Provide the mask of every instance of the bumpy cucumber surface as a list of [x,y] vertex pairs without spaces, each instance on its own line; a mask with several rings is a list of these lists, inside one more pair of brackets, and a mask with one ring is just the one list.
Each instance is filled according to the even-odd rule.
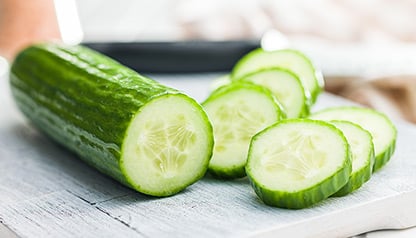
[[207,169],[213,146],[212,128],[202,107],[192,99],[178,91],[160,84],[139,74],[100,54],[84,47],[46,43],[32,46],[24,50],[18,55],[11,68],[10,84],[15,101],[23,113],[40,129],[55,140],[80,156],[83,160],[103,173],[140,192],[155,196],[169,196],[182,190],[202,177]]
[[370,179],[372,172],[374,161],[375,160],[374,153],[374,146],[372,141],[372,137],[370,133],[361,127],[356,124],[346,121],[329,121],[335,126],[342,131],[348,142],[350,146],[351,155],[352,159],[352,171],[348,183],[342,188],[332,196],[343,196],[348,194],[354,191],[362,186],[366,182]]

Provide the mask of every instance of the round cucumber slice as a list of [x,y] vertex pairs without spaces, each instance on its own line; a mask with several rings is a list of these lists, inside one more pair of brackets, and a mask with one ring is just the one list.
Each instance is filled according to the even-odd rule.
[[351,155],[352,159],[352,171],[348,183],[332,196],[343,196],[348,194],[359,188],[366,182],[370,179],[375,158],[374,155],[374,146],[372,141],[372,137],[370,133],[358,125],[347,121],[331,121],[330,123],[334,125],[342,131],[348,142],[350,146]]
[[206,111],[212,123],[214,131],[214,139],[215,143],[214,150],[209,166],[209,170],[213,175],[223,178],[237,178],[245,176],[245,167],[247,156],[248,147],[252,136],[259,131],[281,119],[284,115],[282,110],[268,90],[260,86],[246,83],[234,83],[220,88],[212,93],[210,97],[202,104]]
[[357,124],[369,131],[373,139],[375,155],[375,162],[373,167],[373,171],[376,171],[385,165],[390,159],[395,149],[397,134],[397,130],[393,124],[386,115],[372,109],[366,108],[346,106],[336,107],[325,109],[319,112],[317,112],[309,116],[311,119],[331,121],[332,120],[346,120]]
[[285,110],[287,118],[297,118],[307,116],[309,112],[309,107],[307,98],[306,98],[304,89],[298,77],[292,72],[288,70],[281,68],[270,68],[266,69],[262,69],[255,72],[247,75],[240,80],[251,82],[260,85],[269,89],[281,104]]
[[322,74],[315,69],[309,58],[299,51],[292,49],[287,49],[272,51],[266,51],[260,48],[255,50],[254,50],[243,57],[239,60],[233,69],[231,75],[232,79],[239,79],[250,73],[263,69],[273,67],[279,67],[288,69],[295,73],[300,79],[305,90],[306,97],[307,97],[311,104],[313,104],[322,90],[324,85]]
[[250,145],[246,170],[248,176],[257,195],[268,205],[286,208],[298,209],[308,207],[332,195],[345,185],[348,181],[351,170],[351,162],[349,146],[342,132],[334,126],[326,122],[307,119],[289,119],[277,123],[260,132],[254,136]]
[[202,177],[205,173],[212,153],[213,143],[212,127],[205,113],[195,101],[182,94],[167,94],[155,98],[144,106],[140,110],[134,117],[127,131],[122,150],[121,167],[131,185],[137,190],[148,195],[159,196],[165,196],[172,195],[182,190]]

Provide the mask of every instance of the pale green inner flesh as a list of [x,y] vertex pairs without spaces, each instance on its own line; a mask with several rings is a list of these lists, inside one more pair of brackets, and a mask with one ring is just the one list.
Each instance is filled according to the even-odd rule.
[[305,90],[305,95],[309,98],[313,92],[317,91],[319,86],[317,81],[315,78],[315,71],[312,65],[302,56],[298,54],[291,51],[286,51],[278,51],[262,52],[251,56],[245,60],[242,64],[238,64],[238,67],[234,73],[233,71],[233,77],[237,78],[237,79],[251,72],[272,67],[280,67],[288,69],[294,72],[300,79]]
[[250,140],[253,135],[267,126],[277,121],[279,117],[276,106],[272,98],[267,96],[261,92],[255,90],[243,89],[239,89],[223,95],[203,105],[212,123],[214,131],[214,140],[215,142],[213,155],[210,162],[210,167],[223,168],[230,168],[234,166],[244,166],[246,162],[247,153]]
[[345,122],[338,121],[334,122],[330,122],[342,131],[348,142],[350,146],[351,151],[352,163],[352,174],[360,170],[366,166],[370,166],[373,162],[372,152],[373,148],[372,143],[372,138],[370,134],[360,127],[355,125],[351,123]]
[[392,141],[395,137],[395,131],[391,124],[387,120],[387,119],[367,109],[351,108],[341,108],[339,109],[330,110],[315,114],[311,115],[312,119],[324,120],[328,121],[333,120],[344,120],[352,122],[357,124],[369,131],[373,139],[374,147],[375,154],[376,156],[384,152],[385,149],[391,145]]
[[250,81],[256,84],[262,85],[267,88],[273,93],[276,98],[282,105],[286,112],[287,118],[295,118],[299,116],[304,108],[306,98],[305,97],[304,90],[299,80],[287,72],[274,69],[275,70],[264,70],[244,78],[244,80]]
[[145,105],[132,121],[127,133],[123,147],[122,168],[127,173],[127,177],[138,187],[146,191],[168,191],[187,184],[200,174],[206,164],[205,162],[209,148],[209,130],[207,123],[201,115],[201,111],[198,109],[183,96],[172,95],[168,95],[157,98]]
[[252,146],[248,168],[252,177],[259,183],[270,189],[279,191],[296,192],[313,186],[328,178],[341,168],[348,157],[346,150],[347,144],[341,135],[332,129],[318,124],[296,123],[291,124],[284,124],[270,129],[257,137]]

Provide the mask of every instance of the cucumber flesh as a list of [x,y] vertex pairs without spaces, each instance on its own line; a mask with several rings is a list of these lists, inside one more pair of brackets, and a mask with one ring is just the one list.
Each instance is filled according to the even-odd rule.
[[305,119],[291,119],[279,122],[265,129],[254,136],[251,143],[246,168],[247,174],[256,193],[266,204],[279,207],[296,209],[308,207],[332,195],[345,185],[348,181],[351,170],[351,161],[349,147],[345,137],[339,129],[329,123]]
[[229,74],[225,74],[227,75],[223,75],[213,80],[214,81],[210,84],[209,91],[212,92],[219,88],[223,86],[225,86],[231,83],[233,83],[232,82],[231,78]]
[[309,112],[309,107],[307,99],[303,86],[298,77],[293,73],[291,71],[280,68],[270,68],[268,69],[260,70],[245,76],[240,80],[252,82],[259,85],[263,86],[269,89],[280,103],[285,110],[287,118],[296,118],[300,117],[307,116]]
[[376,171],[385,165],[390,159],[395,149],[397,134],[397,130],[393,124],[386,115],[372,109],[357,107],[344,106],[340,107],[336,107],[325,109],[319,112],[317,112],[309,116],[311,119],[331,121],[332,120],[343,120],[352,122],[357,124],[369,131],[373,139],[375,155],[375,162],[373,168],[373,172]]
[[214,131],[214,139],[215,143],[214,150],[209,166],[209,171],[218,177],[227,178],[237,178],[245,176],[245,167],[247,156],[248,147],[252,136],[259,131],[281,119],[285,115],[269,91],[257,85],[244,83],[232,83],[232,84],[222,87],[212,93],[210,97],[202,104],[206,111],[212,123]]
[[332,124],[342,131],[348,142],[350,146],[352,161],[352,171],[348,183],[332,196],[343,196],[348,194],[359,188],[366,182],[370,179],[375,158],[374,155],[374,146],[372,140],[371,134],[367,131],[361,127],[356,124],[346,121],[331,121],[331,125]]
[[136,115],[133,119],[127,131],[125,140],[122,151],[121,168],[131,185],[138,190],[144,193],[160,196],[177,193],[195,181],[195,178],[199,178],[203,176],[206,170],[209,160],[205,157],[195,155],[201,155],[206,153],[206,148],[209,148],[211,142],[204,137],[200,136],[207,133],[206,121],[201,117],[201,113],[195,109],[195,103],[183,95],[164,95],[153,100],[144,106]]
[[287,49],[272,51],[266,51],[262,49],[256,49],[240,59],[232,70],[231,78],[237,80],[251,73],[263,69],[274,67],[279,67],[288,69],[295,73],[300,79],[305,90],[306,97],[307,97],[311,104],[313,104],[322,90],[324,85],[322,74],[316,70],[310,60],[302,53],[296,50],[291,49]]

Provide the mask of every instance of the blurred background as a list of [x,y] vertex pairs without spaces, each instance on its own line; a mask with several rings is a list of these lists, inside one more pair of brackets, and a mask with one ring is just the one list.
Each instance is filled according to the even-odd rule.
[[287,36],[292,40],[305,40],[322,41],[330,43],[412,43],[416,42],[415,16],[416,8],[416,2],[412,0],[391,1],[387,0],[369,0],[365,1],[353,0],[319,0],[315,1],[299,0],[286,1],[280,0],[230,0],[226,1],[214,0],[209,1],[191,0],[123,0],[113,1],[91,0],[77,0],[79,15],[85,35],[85,40],[96,41],[111,39],[123,41],[134,40],[173,40],[195,38],[215,40],[251,38],[260,38],[268,29],[277,29]]
[[416,1],[412,0],[391,1],[387,0],[319,0],[315,1],[301,0],[286,1],[282,0],[230,0],[226,1],[214,0],[209,1],[191,0],[125,0],[111,1],[91,0],[85,1],[77,0],[76,3],[83,34],[82,40],[87,42],[130,41],[174,41],[202,39],[215,41],[251,39],[260,41],[268,32],[274,32],[274,44],[286,44],[304,51],[324,73],[327,90],[366,105],[376,108],[394,116],[416,122],[416,24]]
[[[293,47],[304,51],[323,72],[326,82],[326,90],[368,106],[376,108],[398,118],[403,118],[412,122],[416,121],[416,0],[362,0],[293,0],[289,1],[277,0],[230,0],[226,1],[214,0],[209,1],[193,0],[54,0],[61,38],[67,43],[92,42],[176,42],[201,40],[210,42],[237,41],[257,42],[259,46],[276,48],[283,47]],[[8,34],[0,34],[0,46],[2,38],[6,38]],[[5,62],[0,60],[0,68]],[[14,0],[0,0],[5,2]]]

